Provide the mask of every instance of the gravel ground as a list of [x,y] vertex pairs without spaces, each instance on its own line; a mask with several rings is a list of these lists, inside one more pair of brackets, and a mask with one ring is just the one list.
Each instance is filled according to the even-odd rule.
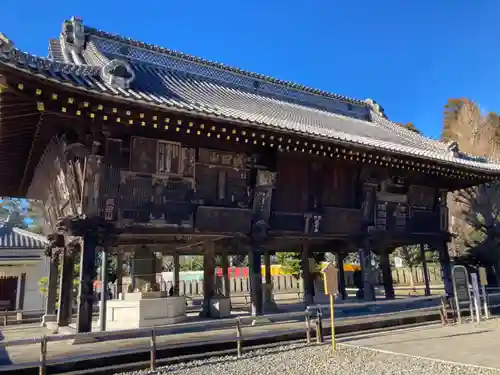
[[[373,375],[389,374],[436,375],[466,375],[470,374],[479,375],[500,375],[500,370],[491,370],[468,366],[454,365],[432,360],[419,359],[407,356],[390,354],[352,347],[338,345],[336,356],[332,355],[330,344],[318,346],[290,345],[277,348],[257,350],[247,353],[239,360],[234,356],[220,357],[203,360],[193,361],[162,367],[157,370],[155,374],[184,375],[269,375],[273,374],[286,375],[346,374]],[[136,371],[125,375],[151,375],[151,371]]]

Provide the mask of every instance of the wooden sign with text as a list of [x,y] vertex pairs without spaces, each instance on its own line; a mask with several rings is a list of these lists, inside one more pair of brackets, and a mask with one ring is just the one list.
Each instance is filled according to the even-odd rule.
[[485,267],[479,267],[478,270],[480,285],[485,286],[489,285],[488,284],[486,269]]
[[330,295],[336,295],[338,292],[338,271],[336,267],[331,263],[327,263],[322,269],[321,273],[322,272],[324,280],[325,294]]

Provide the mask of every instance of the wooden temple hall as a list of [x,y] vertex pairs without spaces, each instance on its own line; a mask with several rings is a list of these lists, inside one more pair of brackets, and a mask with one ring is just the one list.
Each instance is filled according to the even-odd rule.
[[[262,279],[260,271],[263,260],[269,268],[269,255],[282,251],[302,253],[305,303],[313,303],[314,283],[308,260],[316,252],[333,252],[341,265],[345,253],[360,252],[364,299],[374,299],[372,254],[379,254],[387,298],[393,297],[389,255],[398,245],[425,244],[439,253],[447,292],[451,294],[447,192],[495,180],[500,176],[500,164],[462,153],[455,142],[447,144],[413,133],[390,121],[374,100],[358,100],[230,67],[86,26],[77,16],[63,22],[60,35],[50,40],[47,58],[20,51],[5,35],[0,33],[0,195],[44,200],[51,229],[47,254],[54,260],[49,282],[47,319],[55,312],[57,262],[63,262],[59,302],[59,325],[64,325],[70,317],[73,258],[81,259],[77,327],[79,333],[91,330],[96,272],[99,259],[132,252],[144,259],[159,253],[174,257],[174,295],[165,295],[152,280],[147,290],[133,290],[107,302],[109,328],[179,321],[185,316],[185,299],[178,295],[178,255],[197,254],[204,256],[204,297],[202,314],[208,316],[227,308],[227,287],[220,294],[215,287],[214,258],[220,256],[227,269],[227,255],[245,254],[249,256],[252,314],[263,314],[271,292],[269,276]],[[340,270],[340,294],[345,294]],[[157,272],[143,269],[140,274]]]

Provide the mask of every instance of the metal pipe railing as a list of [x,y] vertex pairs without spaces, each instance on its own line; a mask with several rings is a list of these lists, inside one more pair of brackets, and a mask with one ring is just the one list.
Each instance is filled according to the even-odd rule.
[[[162,360],[157,360],[157,350],[170,348],[174,344],[161,345],[157,341],[160,336],[183,334],[179,332],[173,334],[172,329],[178,330],[182,327],[189,328],[197,326],[203,327],[205,331],[213,331],[220,330],[220,320],[177,324],[172,327],[159,327],[106,332],[96,332],[77,334],[46,336],[0,342],[0,347],[9,347],[34,344],[40,344],[40,362],[25,364],[22,368],[38,366],[41,374],[46,373],[46,367],[50,365],[65,364],[71,362],[107,358],[117,355],[150,352],[149,366],[153,371]],[[250,316],[225,319],[221,321],[228,324],[228,330],[233,330],[222,338],[217,337],[206,340],[197,340],[180,344],[175,344],[176,348],[197,345],[214,345],[220,343],[234,343],[234,351],[241,358],[245,341],[271,338],[277,335],[303,334],[305,345],[312,345],[311,335],[314,334],[317,343],[324,342],[323,330],[329,327],[329,320],[323,321],[324,317],[323,313],[319,313],[311,320],[311,309],[298,313],[291,313],[271,314],[262,316],[263,320],[256,326],[252,324],[255,318]],[[120,349],[98,354],[82,355],[61,359],[47,359],[49,343],[74,340],[80,338],[84,340],[92,338],[98,340],[113,341],[140,337],[149,338],[148,343],[129,349]],[[438,306],[419,308],[381,314],[374,314],[351,317],[336,318],[336,322],[351,321],[361,321],[372,318],[379,318],[383,320],[387,317],[413,313],[418,314],[437,311]],[[286,328],[290,321],[278,322],[271,322],[276,318],[290,317],[297,316],[307,323],[300,328],[300,320],[297,328]],[[284,328],[274,332],[259,332],[260,327],[284,325]],[[20,368],[18,364],[11,366],[4,366],[3,370]]]

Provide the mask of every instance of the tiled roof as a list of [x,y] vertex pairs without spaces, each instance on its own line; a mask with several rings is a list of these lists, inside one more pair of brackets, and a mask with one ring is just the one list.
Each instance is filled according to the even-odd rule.
[[[247,72],[158,47],[134,41],[90,28],[85,28],[85,48],[70,50],[63,39],[50,41],[50,59],[35,57],[12,48],[8,51],[0,45],[0,62],[76,88],[168,109],[173,109],[214,118],[296,133],[341,143],[356,144],[367,148],[414,156],[424,159],[468,168],[484,172],[500,172],[500,165],[482,158],[472,157],[452,150],[444,143],[419,135],[391,122],[377,111],[378,107],[364,102]],[[107,67],[116,62],[126,65],[130,75],[126,85],[113,84],[103,73]]]
[[18,228],[14,228],[7,226],[0,226],[0,249],[44,249],[48,242],[45,237],[41,236],[25,230]]

